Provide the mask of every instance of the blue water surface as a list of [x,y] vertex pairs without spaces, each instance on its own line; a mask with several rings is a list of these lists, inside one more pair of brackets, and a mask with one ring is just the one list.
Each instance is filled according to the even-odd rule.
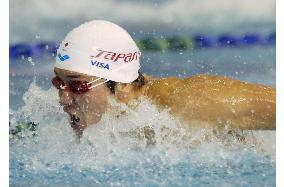
[[48,163],[45,167],[45,171],[40,172],[26,169],[24,163],[17,161],[15,157],[10,158],[11,165],[10,169],[12,170],[13,174],[10,179],[11,186],[217,186],[275,186],[275,163],[271,162],[271,158],[267,157],[261,157],[255,153],[247,151],[237,162],[232,159],[220,159],[216,163],[207,165],[206,160],[197,164],[191,161],[191,156],[190,154],[179,163],[172,165],[168,165],[162,162],[157,158],[150,158],[150,160],[141,160],[136,163],[121,167],[111,166],[106,167],[102,170],[88,169],[79,169],[70,165],[66,165],[55,171],[49,171]]
[[[147,147],[137,151],[123,148],[118,154],[116,150],[119,145],[114,144],[107,147],[106,156],[97,157],[96,150],[86,142],[77,144],[68,125],[67,117],[62,111],[56,101],[48,102],[57,96],[56,89],[52,90],[50,80],[53,75],[53,65],[54,57],[47,56],[39,59],[20,59],[10,62],[10,119],[12,127],[18,120],[27,121],[32,120],[40,123],[38,135],[22,134],[22,138],[16,138],[10,139],[10,186],[17,186],[131,186],[240,186],[275,186],[275,153],[262,152],[255,143],[244,144],[233,141],[228,145],[214,139],[210,142],[189,148],[178,143],[154,147]],[[158,77],[175,76],[183,78],[195,74],[205,74],[222,75],[241,80],[275,87],[275,47],[256,47],[238,48],[206,49],[197,51],[185,51],[158,53],[143,53],[141,64],[141,72]],[[104,138],[102,142],[110,142],[110,138]],[[138,120],[143,120],[148,117],[139,116]],[[169,120],[164,123],[173,123]],[[174,149],[179,146],[183,148]]]

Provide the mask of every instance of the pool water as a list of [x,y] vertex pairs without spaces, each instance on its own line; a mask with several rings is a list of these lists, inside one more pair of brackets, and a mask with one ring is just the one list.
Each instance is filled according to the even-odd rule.
[[[68,123],[68,117],[58,103],[58,94],[56,89],[51,86],[50,80],[53,75],[53,65],[54,57],[47,56],[40,59],[20,59],[10,62],[10,129],[14,128],[18,122],[27,122],[31,121],[39,124],[36,131],[23,130],[18,136],[10,138],[10,186],[175,186],[275,186],[276,165],[275,156],[275,131],[251,131],[237,132],[230,135],[221,133],[213,136],[211,129],[201,129],[195,132],[187,132],[179,130],[180,122],[169,114],[167,110],[160,111],[149,101],[141,98],[139,108],[131,109],[110,99],[110,103],[126,111],[126,114],[117,118],[110,113],[106,113],[98,124],[86,130],[80,143],[75,137]],[[193,51],[158,53],[144,53],[142,57],[142,72],[159,77],[176,76],[183,78],[194,74],[201,73],[223,75],[249,82],[253,82],[275,87],[275,47],[262,47],[234,48]],[[125,136],[125,132],[145,127],[150,126],[155,130],[156,144],[152,145],[147,144],[147,139],[139,137]],[[245,137],[245,141],[241,141],[239,136]],[[164,129],[168,129],[165,133]]]

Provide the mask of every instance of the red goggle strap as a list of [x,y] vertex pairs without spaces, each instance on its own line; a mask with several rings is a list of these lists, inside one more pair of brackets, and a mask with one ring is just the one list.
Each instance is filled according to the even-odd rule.
[[65,86],[63,86],[64,84],[64,82],[57,76],[53,78],[52,81],[53,85],[58,89],[64,89]]

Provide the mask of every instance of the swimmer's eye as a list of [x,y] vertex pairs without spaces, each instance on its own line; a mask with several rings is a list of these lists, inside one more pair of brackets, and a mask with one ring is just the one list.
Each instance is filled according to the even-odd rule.
[[70,90],[74,93],[78,94],[82,94],[89,91],[91,89],[91,85],[86,81],[75,80],[73,81],[69,81],[68,84]]
[[90,84],[86,81],[75,80],[71,81],[70,81],[65,84],[63,80],[62,80],[57,76],[52,79],[52,83],[55,88],[63,90],[68,90],[76,94],[82,94],[88,92],[91,88],[91,84]]
[[73,80],[69,81],[65,84],[63,80],[62,80],[57,76],[52,79],[52,84],[53,84],[55,88],[63,90],[67,90],[72,92],[76,94],[82,94],[87,92],[91,90],[91,89],[96,87],[105,83],[110,80],[106,80],[97,84],[93,85],[92,85],[93,83],[98,81],[102,79],[100,78],[99,78],[90,82],[78,80]]
[[65,86],[64,81],[59,78],[58,76],[57,76],[53,78],[52,81],[53,86],[58,89],[63,89]]

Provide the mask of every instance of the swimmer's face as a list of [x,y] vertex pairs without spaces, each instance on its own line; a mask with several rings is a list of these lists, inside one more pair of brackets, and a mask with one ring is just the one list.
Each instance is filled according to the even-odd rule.
[[[63,107],[64,111],[68,113],[70,117],[70,124],[77,134],[81,135],[83,131],[88,125],[97,123],[101,119],[102,115],[106,110],[107,106],[107,97],[111,94],[109,89],[103,84],[102,84],[84,93],[77,94],[68,89],[59,89],[59,102]],[[58,77],[67,85],[69,81],[77,80],[91,82],[99,77],[93,77],[78,73],[55,68],[54,71],[57,77]],[[104,79],[100,79],[100,80],[94,84],[97,84],[106,80]]]

